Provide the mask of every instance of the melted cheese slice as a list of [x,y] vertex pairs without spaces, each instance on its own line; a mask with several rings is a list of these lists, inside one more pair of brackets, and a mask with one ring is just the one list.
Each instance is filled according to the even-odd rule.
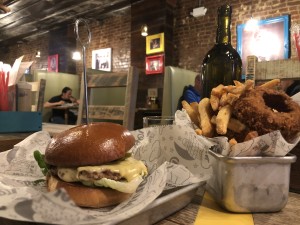
[[[143,181],[143,177],[148,174],[147,169],[144,163],[131,157],[129,157],[121,161],[116,161],[112,163],[104,165],[98,166],[90,166],[74,168],[58,168],[58,174],[59,178],[67,182],[80,182],[87,186],[98,186],[107,187],[123,192],[127,193],[131,193],[135,192],[139,184]],[[99,173],[108,170],[114,173],[114,172],[118,173],[127,181],[116,181],[105,178],[98,180],[93,179],[88,177],[85,173],[80,173],[84,171],[91,173]]]

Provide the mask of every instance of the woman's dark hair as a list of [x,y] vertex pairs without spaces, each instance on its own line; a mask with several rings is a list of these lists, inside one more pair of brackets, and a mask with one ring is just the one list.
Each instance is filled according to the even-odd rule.
[[69,91],[70,89],[71,91],[73,90],[69,87],[65,87],[62,89],[62,93],[65,93]]

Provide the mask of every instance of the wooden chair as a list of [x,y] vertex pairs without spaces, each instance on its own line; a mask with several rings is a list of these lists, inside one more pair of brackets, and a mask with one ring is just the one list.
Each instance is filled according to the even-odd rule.
[[31,96],[33,100],[32,99],[32,104],[31,111],[35,111],[42,112],[43,110],[44,98],[45,94],[46,80],[44,79],[40,79],[39,81],[33,82],[29,82],[27,83],[31,84],[31,90],[32,96]]
[[[129,130],[134,130],[134,123],[135,115],[139,73],[137,68],[131,66],[127,72],[109,72],[87,69],[87,77],[88,111],[88,117],[89,121],[106,121],[119,122]],[[78,110],[78,117],[77,124],[81,124],[85,117],[84,102],[85,97],[84,90],[84,83],[82,78],[80,93],[80,99],[81,103]],[[97,92],[97,89],[103,89],[101,90]]]

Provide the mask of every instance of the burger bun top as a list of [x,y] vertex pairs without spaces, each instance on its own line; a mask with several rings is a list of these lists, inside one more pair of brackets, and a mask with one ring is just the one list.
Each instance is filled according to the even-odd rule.
[[101,122],[97,123],[83,124],[62,132],[52,138],[45,152],[45,162],[48,164],[61,167],[95,166],[104,164],[124,157],[127,151],[128,151],[135,145],[135,138],[126,128],[119,124],[107,122]]

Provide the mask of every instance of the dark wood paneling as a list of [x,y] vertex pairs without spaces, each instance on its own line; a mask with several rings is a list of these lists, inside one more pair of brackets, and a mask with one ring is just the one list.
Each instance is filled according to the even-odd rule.
[[161,104],[162,100],[162,93],[164,77],[163,74],[153,75],[145,75],[145,68],[146,46],[146,38],[141,36],[140,29],[143,24],[147,24],[148,28],[148,34],[151,35],[159,33],[165,33],[165,52],[163,53],[165,56],[165,65],[172,65],[173,61],[173,6],[169,4],[167,0],[151,1],[153,0],[147,0],[134,4],[131,8],[131,64],[141,69],[139,80],[139,87],[138,92],[137,107],[145,107],[147,96],[147,88],[158,88],[158,100]]

